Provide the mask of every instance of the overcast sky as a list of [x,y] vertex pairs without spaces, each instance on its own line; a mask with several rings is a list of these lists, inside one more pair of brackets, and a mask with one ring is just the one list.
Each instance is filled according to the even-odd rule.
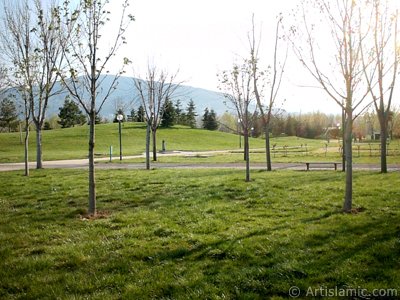
[[[277,16],[281,12],[285,15],[291,11],[301,1],[295,0],[267,1],[263,0],[205,0],[199,1],[177,0],[131,0],[130,9],[136,20],[130,26],[128,38],[128,47],[119,53],[131,59],[136,74],[144,74],[146,66],[149,60],[173,73],[179,68],[179,79],[185,81],[184,84],[217,91],[218,87],[217,73],[230,68],[238,55],[243,57],[248,55],[247,34],[251,28],[251,19],[254,12],[257,28],[262,32],[260,57],[265,68],[272,62],[272,52],[274,33]],[[291,112],[306,112],[319,110],[329,113],[340,113],[340,107],[318,89],[303,86],[317,86],[290,51],[283,85],[279,95],[281,100],[286,99],[283,108]],[[111,0],[115,9],[116,5],[117,0]],[[133,75],[129,68],[128,75]]]

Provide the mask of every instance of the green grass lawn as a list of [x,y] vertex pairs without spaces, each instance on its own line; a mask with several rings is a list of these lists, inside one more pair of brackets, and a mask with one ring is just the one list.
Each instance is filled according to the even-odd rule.
[[[158,156],[157,161],[159,163],[193,163],[197,164],[206,163],[222,163],[244,163],[243,152],[237,153],[240,151],[233,151],[235,152],[223,153],[217,153],[202,155],[197,155],[167,156]],[[271,155],[272,163],[294,163],[317,162],[341,162],[342,160],[339,153],[329,153],[326,155],[322,153],[312,152],[306,155],[298,153],[288,153],[288,155],[284,155],[281,153],[273,154]],[[353,158],[353,163],[366,164],[380,164],[380,157],[376,155],[372,156],[367,155],[358,157],[356,154]],[[250,151],[250,163],[265,163],[266,161],[265,152],[258,151]],[[113,163],[119,164],[130,163],[145,163],[145,157],[140,157],[138,158],[118,160],[113,160]],[[387,157],[388,164],[400,164],[400,155],[392,155]]]
[[[157,145],[160,151],[163,139],[166,143],[167,150],[199,151],[216,150],[239,150],[239,140],[237,135],[214,131],[210,131],[199,129],[192,129],[182,126],[178,126],[168,129],[159,129],[157,135],[158,140]],[[43,131],[43,156],[44,160],[52,160],[82,158],[87,157],[88,141],[88,126],[79,126],[73,128],[49,130],[50,131]],[[122,131],[123,151],[124,155],[137,155],[145,152],[145,128],[143,123],[124,123]],[[105,157],[109,155],[110,146],[113,146],[113,156],[119,155],[118,124],[101,124],[96,126],[96,146],[95,151],[97,157]],[[20,142],[20,137],[19,133],[2,133],[0,136],[0,162],[23,162],[24,146]],[[325,141],[304,139],[295,137],[272,138],[271,144],[275,144],[278,150],[285,146],[294,147],[307,146],[309,151],[313,151],[324,146]],[[30,160],[34,161],[36,156],[35,139],[36,135],[34,131],[30,134]],[[260,149],[264,148],[264,140],[254,138],[250,141],[252,149]],[[332,147],[336,147],[336,143],[332,143]]]
[[[210,163],[217,162],[241,162],[243,156],[240,152],[238,135],[197,129],[192,129],[182,126],[177,126],[170,129],[158,129],[158,149],[161,150],[162,141],[165,140],[167,151],[197,151],[220,150],[234,150],[227,155],[214,155],[205,158],[187,157],[180,158],[172,157],[159,159],[163,162],[206,162]],[[333,140],[328,144],[323,140],[314,140],[295,137],[279,137],[271,139],[272,157],[273,162],[335,161],[340,161],[339,142]],[[43,131],[43,160],[56,160],[82,158],[87,158],[88,126],[80,126],[73,128]],[[113,156],[117,157],[119,153],[118,124],[102,124],[96,126],[96,157],[108,157],[111,144],[113,147]],[[141,123],[123,123],[123,156],[142,154],[145,150],[145,126]],[[24,148],[20,141],[19,133],[1,133],[0,138],[0,163],[13,162],[23,162]],[[379,144],[374,144],[363,143],[354,145],[354,162],[359,163],[379,163]],[[251,162],[265,162],[264,140],[260,138],[251,138],[250,142],[251,152]],[[395,141],[389,145],[388,163],[400,163],[400,141]],[[35,161],[36,154],[35,141],[35,132],[31,132],[30,141],[30,161]],[[144,161],[142,159],[133,161]],[[327,144],[327,151],[324,150]]]
[[[234,149],[239,148],[239,141],[237,135],[218,132],[214,132],[198,129],[192,129],[182,126],[178,126],[171,129],[159,129],[157,134],[158,140],[158,147],[161,151],[162,140],[165,140],[168,150],[213,150]],[[88,126],[80,126],[72,128],[43,131],[43,156],[44,160],[52,160],[82,158],[87,157],[88,147]],[[124,123],[122,129],[123,155],[136,155],[145,152],[145,126],[141,123]],[[110,146],[113,146],[113,152],[116,157],[119,153],[118,124],[101,124],[96,126],[96,146],[95,151],[97,157],[105,157],[109,155]],[[5,133],[0,135],[0,162],[22,162],[24,155],[24,146],[20,142],[20,137],[19,133]],[[30,159],[34,160],[36,156],[35,139],[35,132],[31,132],[30,139]],[[264,142],[260,139],[254,139],[253,144],[254,147],[262,147]]]
[[21,172],[0,172],[0,299],[88,299],[287,299],[290,286],[298,286],[304,295],[309,287],[372,289],[397,289],[400,293],[400,182],[399,173],[380,174],[367,172],[354,172],[354,206],[360,212],[352,214],[341,213],[345,174],[330,171],[302,172],[298,171],[252,172],[252,182],[244,183],[242,170],[215,170],[113,170],[97,171],[97,184],[99,217],[95,219],[84,219],[87,205],[86,173],[81,170],[48,170],[32,171],[30,178],[21,177]]

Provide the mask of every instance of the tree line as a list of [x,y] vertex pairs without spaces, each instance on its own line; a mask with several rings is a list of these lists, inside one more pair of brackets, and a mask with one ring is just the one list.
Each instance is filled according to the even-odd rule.
[[[287,60],[288,45],[290,45],[295,56],[314,81],[342,110],[340,126],[343,132],[344,154],[342,164],[346,175],[343,211],[348,212],[352,210],[353,180],[352,170],[353,166],[352,153],[353,132],[355,121],[369,106],[373,105],[380,125],[381,161],[381,173],[387,173],[386,149],[389,123],[391,117],[392,103],[397,76],[400,53],[398,45],[398,12],[390,2],[377,0],[369,1],[339,0],[333,6],[328,0],[302,0],[290,17],[293,24],[283,24],[283,15],[277,16],[276,30],[273,38],[269,44],[273,52],[269,64],[262,66],[259,54],[261,50],[253,15],[252,26],[248,36],[247,54],[235,59],[232,68],[219,73],[220,89],[224,94],[229,104],[233,105],[238,117],[238,123],[244,136],[244,148],[246,164],[246,181],[250,181],[249,162],[249,138],[252,126],[250,108],[254,101],[261,114],[265,136],[265,142],[267,170],[271,171],[271,162],[269,140],[269,129],[271,124],[273,107],[275,106]],[[309,16],[322,16],[316,20]],[[323,37],[328,35],[329,39]]]
[[[340,125],[344,134],[344,153],[343,162],[346,172],[344,211],[350,212],[352,208],[352,146],[354,126],[358,117],[372,104],[379,122],[381,149],[381,173],[387,172],[386,150],[389,122],[393,122],[392,111],[392,102],[398,71],[399,52],[398,41],[398,11],[391,9],[389,2],[380,0],[366,1],[344,0],[336,1],[333,7],[328,0],[302,0],[292,16],[292,23],[285,24],[282,14],[277,17],[274,35],[268,46],[273,52],[269,64],[260,60],[261,49],[254,17],[248,35],[248,53],[235,60],[231,69],[222,71],[219,75],[219,88],[237,115],[237,125],[244,137],[244,155],[246,162],[246,181],[250,181],[249,162],[249,138],[256,128],[250,109],[253,103],[257,107],[265,140],[267,170],[271,171],[271,160],[269,140],[273,122],[279,125],[279,118],[274,117],[274,110],[278,100],[288,55],[289,46],[297,59],[318,85],[342,110]],[[36,168],[42,168],[42,136],[48,103],[52,97],[66,92],[88,118],[89,128],[88,147],[89,171],[89,214],[96,214],[96,187],[94,157],[96,141],[95,126],[103,106],[117,86],[117,80],[124,72],[124,68],[132,63],[127,56],[116,62],[117,53],[127,42],[126,34],[129,24],[135,20],[129,12],[129,0],[122,0],[121,14],[112,38],[104,37],[111,20],[108,0],[80,0],[77,4],[65,0],[60,6],[53,3],[44,6],[41,0],[26,0],[12,1],[2,0],[2,29],[0,33],[0,90],[12,90],[11,95],[18,97],[22,113],[25,136],[25,175],[29,175],[28,149],[29,127],[33,125],[36,132]],[[139,93],[139,100],[143,108],[146,127],[146,165],[149,169],[150,144],[152,144],[153,160],[156,160],[156,134],[164,115],[168,116],[166,102],[176,97],[178,72],[174,73],[149,65],[146,73],[135,77],[132,84]],[[312,136],[320,134],[309,127],[303,127],[288,117],[285,130]],[[115,75],[110,75],[110,64],[121,66]],[[318,31],[325,33],[331,39],[322,41]],[[209,110],[204,117],[205,123],[212,114]],[[13,120],[3,118],[9,128]],[[320,19],[308,18],[320,14]]]

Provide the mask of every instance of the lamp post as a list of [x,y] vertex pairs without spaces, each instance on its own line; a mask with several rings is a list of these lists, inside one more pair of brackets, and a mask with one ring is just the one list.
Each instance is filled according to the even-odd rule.
[[237,130],[239,138],[239,146],[240,150],[242,148],[241,137],[241,129],[240,131],[241,121],[242,121],[239,117],[237,125]]
[[119,124],[119,138],[120,154],[120,160],[122,160],[122,140],[121,127],[121,123],[123,119],[123,115],[122,114],[118,114],[117,116],[117,120]]

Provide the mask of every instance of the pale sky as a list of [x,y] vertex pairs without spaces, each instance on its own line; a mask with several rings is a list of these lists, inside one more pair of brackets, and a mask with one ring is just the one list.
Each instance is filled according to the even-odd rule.
[[[251,28],[251,19],[254,12],[257,29],[261,29],[262,33],[260,55],[264,69],[272,62],[272,51],[275,27],[277,15],[281,12],[286,14],[298,4],[300,0],[283,0],[277,1],[255,0],[204,0],[200,1],[178,0],[131,0],[130,9],[136,20],[131,25],[127,36],[128,46],[120,51],[120,55],[131,59],[136,74],[144,74],[148,61],[154,62],[158,66],[165,68],[172,73],[179,69],[179,78],[186,85],[218,91],[217,73],[230,68],[239,55],[243,57],[248,55],[248,47],[247,34]],[[327,113],[340,113],[340,108],[324,93],[316,88],[308,88],[303,86],[318,86],[289,50],[289,56],[283,84],[279,94],[281,100],[286,99],[283,108],[290,112],[296,112],[323,111]],[[117,4],[121,0],[112,0],[112,4],[115,9]],[[128,68],[127,75],[134,76],[133,72]]]

